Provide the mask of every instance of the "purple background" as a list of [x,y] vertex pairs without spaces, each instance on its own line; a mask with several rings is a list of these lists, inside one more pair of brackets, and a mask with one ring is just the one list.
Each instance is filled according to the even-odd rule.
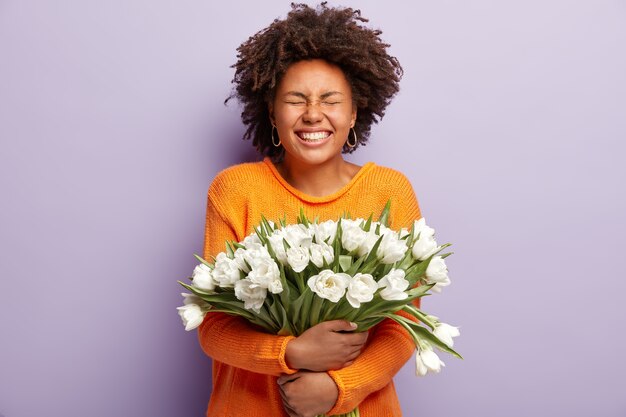
[[[201,251],[206,190],[215,173],[231,164],[257,158],[249,144],[239,141],[243,131],[236,105],[225,106],[238,44],[288,10],[288,1],[238,2],[124,0],[107,2],[0,0],[0,184],[2,192],[0,219],[0,413],[6,417],[60,416],[202,416],[210,393],[210,361],[199,349],[194,333],[185,333],[174,308],[181,302],[177,280],[187,276],[195,263],[190,254]],[[414,378],[412,360],[395,379],[406,416],[626,416],[623,295],[626,290],[624,256],[626,100],[626,3],[615,0],[443,1],[385,2],[371,1],[341,3],[363,9],[406,69],[401,91],[382,123],[373,130],[372,143],[349,158],[359,164],[369,160],[403,171],[412,181],[427,221],[437,229],[439,241],[453,241],[455,254],[449,261],[453,286],[425,301],[423,307],[463,330],[457,344],[465,361],[442,356],[448,365],[439,376]]]

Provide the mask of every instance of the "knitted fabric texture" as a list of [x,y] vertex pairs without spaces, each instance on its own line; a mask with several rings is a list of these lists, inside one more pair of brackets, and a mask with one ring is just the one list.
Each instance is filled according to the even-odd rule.
[[[269,159],[265,158],[262,162],[246,163],[228,168],[217,175],[209,188],[206,218],[204,257],[208,259],[225,250],[225,240],[242,241],[259,223],[262,215],[273,222],[286,216],[287,223],[295,223],[301,207],[310,219],[335,220],[344,212],[349,212],[353,218],[366,218],[373,213],[375,220],[391,198],[390,226],[397,230],[403,227],[411,227],[413,221],[420,218],[420,210],[411,185],[405,176],[397,171],[368,162],[357,173],[350,182],[333,194],[322,197],[310,196],[293,187],[283,179]],[[286,347],[292,336],[279,336],[265,333],[241,318],[221,313],[208,313],[198,332],[201,347],[213,360],[213,389],[207,412],[210,417],[244,416],[249,417],[286,417],[276,380],[282,374],[289,374],[298,371],[289,368],[285,360]],[[328,371],[339,389],[339,398],[329,414],[348,413],[359,405],[361,417],[401,416],[401,409],[395,391],[392,378],[414,352],[414,343],[408,334],[392,320],[385,320],[371,330],[366,347],[353,364],[343,369]]]

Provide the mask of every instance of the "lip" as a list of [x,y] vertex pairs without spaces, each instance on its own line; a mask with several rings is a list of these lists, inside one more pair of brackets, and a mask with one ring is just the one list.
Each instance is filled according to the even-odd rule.
[[[294,132],[294,133],[300,143],[305,146],[311,148],[316,148],[322,146],[332,140],[334,134],[332,131],[324,129],[300,129]],[[305,140],[300,137],[299,133],[314,133],[317,132],[328,132],[329,134],[325,139],[319,140],[315,142],[310,142]]]

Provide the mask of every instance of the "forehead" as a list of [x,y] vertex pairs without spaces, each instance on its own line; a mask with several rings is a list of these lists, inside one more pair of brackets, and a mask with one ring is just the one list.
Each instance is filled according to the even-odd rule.
[[350,93],[350,86],[342,70],[337,66],[320,59],[300,61],[291,65],[284,74],[278,86],[277,91],[280,95],[290,91],[296,91],[308,94],[322,93],[329,90],[333,90],[345,93]]

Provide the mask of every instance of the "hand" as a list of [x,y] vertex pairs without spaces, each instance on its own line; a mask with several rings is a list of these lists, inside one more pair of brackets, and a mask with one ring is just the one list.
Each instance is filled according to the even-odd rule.
[[316,372],[300,371],[294,374],[281,376],[277,381],[285,409],[287,413],[290,417],[314,417],[318,415],[324,414],[333,408],[337,400],[339,392],[334,380],[325,372]]
[[287,365],[293,369],[304,369],[314,371],[324,371],[344,368],[352,363],[362,351],[368,336],[368,332],[353,333],[357,326],[345,320],[334,320],[321,323],[307,330],[303,334],[289,342],[286,347],[285,358]]

